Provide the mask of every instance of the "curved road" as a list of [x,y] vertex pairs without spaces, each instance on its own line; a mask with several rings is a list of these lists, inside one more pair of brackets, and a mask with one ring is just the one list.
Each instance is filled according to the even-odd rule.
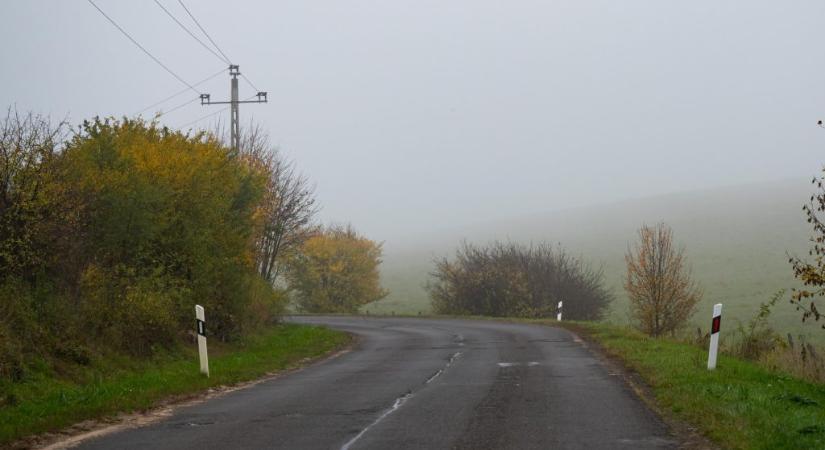
[[83,442],[81,449],[133,449],[140,448],[181,449],[277,448],[290,449],[532,449],[619,449],[676,448],[679,443],[660,419],[643,405],[623,381],[566,330],[544,326],[476,320],[338,317],[293,317],[294,322],[322,324],[360,336],[352,351],[284,376],[195,405],[182,408],[161,422]]

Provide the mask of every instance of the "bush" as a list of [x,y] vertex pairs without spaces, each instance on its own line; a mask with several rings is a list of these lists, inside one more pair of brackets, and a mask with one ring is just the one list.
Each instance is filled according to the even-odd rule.
[[194,304],[202,304],[206,309],[209,335],[226,341],[264,323],[271,323],[282,310],[285,299],[256,273],[256,246],[262,229],[264,197],[271,174],[248,157],[236,156],[212,136],[203,133],[183,134],[140,120],[95,120],[86,122],[68,141],[42,117],[13,115],[0,124],[0,229],[0,377],[8,380],[21,377],[28,363],[52,359],[87,365],[95,351],[111,349],[137,355],[149,355],[157,348],[174,346],[193,330]]
[[287,272],[289,287],[294,290],[298,309],[307,312],[355,313],[361,306],[380,299],[388,294],[380,287],[378,266],[381,262],[381,245],[358,234],[353,228],[332,226],[311,237],[304,242],[298,255],[292,260]]
[[[257,207],[264,191],[265,175],[255,171],[207,135],[188,136],[139,121],[96,121],[85,123],[82,133],[69,142],[60,159],[62,191],[76,204],[77,220],[73,238],[84,237],[83,245],[68,247],[69,258],[89,279],[83,281],[93,310],[106,311],[108,320],[98,313],[94,326],[101,334],[140,354],[157,344],[170,345],[179,333],[191,328],[194,304],[199,303],[206,307],[212,334],[224,340],[240,333],[244,308],[249,304],[247,276],[255,273],[253,249]],[[112,322],[118,318],[132,324],[127,330],[118,331]],[[63,271],[67,285],[77,283],[71,271]]]
[[0,379],[12,381],[20,381],[25,375],[26,367],[26,347],[32,343],[41,342],[42,334],[42,329],[37,320],[34,304],[33,294],[24,281],[14,278],[9,278],[0,284]]
[[771,313],[771,309],[785,294],[786,290],[780,290],[767,302],[761,303],[759,312],[745,325],[740,322],[732,337],[733,344],[730,351],[735,356],[754,361],[758,361],[765,355],[783,346],[782,339],[769,324],[768,320]]
[[505,316],[538,318],[554,316],[557,311],[557,303],[563,300],[564,318],[576,320],[599,320],[612,300],[612,295],[604,285],[602,272],[569,255],[560,247],[555,248],[546,244],[523,246],[511,243],[496,242],[486,247],[480,247],[463,242],[457,251],[454,260],[443,258],[435,261],[435,269],[431,274],[432,279],[428,285],[434,312],[442,314]]
[[288,301],[288,296],[285,290],[274,289],[269,282],[258,276],[248,276],[247,282],[249,285],[245,290],[249,298],[248,305],[245,309],[243,318],[241,321],[248,331],[259,329],[267,325],[272,325],[277,323],[287,307]]

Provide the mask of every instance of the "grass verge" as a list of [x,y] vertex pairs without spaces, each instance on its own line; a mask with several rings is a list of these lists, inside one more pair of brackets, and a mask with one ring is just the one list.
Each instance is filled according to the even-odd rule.
[[23,382],[11,384],[0,384],[3,401],[0,405],[0,447],[25,436],[59,429],[84,420],[103,417],[117,413],[138,411],[148,409],[173,396],[185,396],[216,386],[233,384],[258,378],[269,373],[294,367],[311,358],[319,357],[350,343],[350,335],[324,328],[284,323],[232,345],[222,345],[210,342],[210,367],[211,377],[207,378],[199,374],[197,352],[193,347],[156,356],[150,360],[131,360],[120,355],[99,356],[88,366],[69,366],[37,370]]
[[621,327],[588,323],[578,323],[572,327],[599,343],[607,353],[622,360],[627,367],[638,373],[652,389],[656,402],[665,413],[670,412],[677,418],[696,426],[709,438],[725,448],[736,449],[825,449],[825,386],[803,381],[782,373],[770,371],[753,363],[720,355],[716,371],[707,371],[707,351],[691,345],[663,339],[649,338],[633,330]]

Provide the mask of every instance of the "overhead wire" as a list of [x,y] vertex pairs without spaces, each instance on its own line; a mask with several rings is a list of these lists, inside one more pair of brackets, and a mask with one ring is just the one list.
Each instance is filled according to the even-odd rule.
[[252,87],[255,92],[260,92],[260,91],[246,76],[242,73],[241,72],[241,77]]
[[158,118],[171,113],[180,109],[200,99],[200,97],[195,97],[170,109],[166,111],[163,111],[156,115],[155,118]]
[[[189,91],[189,88],[185,88],[169,96],[146,107],[134,114],[135,115],[139,115],[153,108],[185,93]],[[199,81],[192,86],[198,86],[203,84],[211,80],[227,71],[228,69],[224,68],[219,71],[202,80]]]
[[[223,69],[194,84],[189,83],[167,66],[144,47],[111,17],[107,14],[92,0],[86,0],[130,41],[167,72],[187,87],[185,89],[177,92],[141,110],[136,114],[140,114],[152,108],[168,101],[190,90],[200,95],[176,106],[167,111],[160,113],[157,117],[168,114],[194,102],[199,99],[202,94],[196,87],[214,78],[228,69]],[[220,54],[218,55],[184,25],[166,8],[157,0],[153,1],[185,31],[201,45],[220,60],[231,65],[231,60],[221,49],[195,17],[182,0],[178,0],[178,2],[201,31]],[[225,111],[230,107],[226,107],[180,126],[180,128],[190,125]],[[255,97],[259,91],[249,78],[241,73],[242,77],[257,93],[243,101],[249,100]]]
[[227,106],[211,113],[194,120],[178,126],[176,128],[180,129],[184,128],[208,118],[209,118],[227,110],[229,107]]
[[[220,53],[225,58],[227,63],[231,64],[231,59],[225,54],[200,23],[193,14],[183,2],[182,0],[177,0],[189,16],[197,26]],[[256,93],[261,91],[241,72],[241,77],[251,86]],[[156,4],[159,0],[155,0]]]
[[[175,128],[181,129],[201,121],[209,118],[225,111],[229,109],[232,106],[230,105],[196,119],[181,125],[180,125]],[[257,94],[249,97],[243,100],[244,101],[250,100],[258,95]]]
[[224,57],[227,62],[232,60],[225,54],[211,37],[200,24],[191,12],[185,5],[182,0],[177,0],[189,16],[208,39],[220,53]]
[[115,21],[109,16],[92,0],[86,0],[96,9],[125,36],[155,62],[179,81],[185,85],[191,90],[199,94],[202,94],[194,86],[186,81],[164,64],[137,41],[128,33]]
[[200,39],[174,16],[159,0],[154,0],[155,4],[159,7],[181,28],[194,39],[204,48],[211,53],[217,58],[221,61],[227,64],[232,64],[225,56],[222,56],[217,53]]

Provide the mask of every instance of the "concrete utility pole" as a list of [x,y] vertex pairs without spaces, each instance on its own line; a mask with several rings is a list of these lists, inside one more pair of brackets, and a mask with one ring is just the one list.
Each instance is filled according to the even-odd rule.
[[229,65],[229,71],[231,78],[230,101],[221,101],[215,102],[211,101],[210,94],[200,94],[201,105],[230,104],[231,112],[230,119],[231,145],[236,154],[239,152],[240,142],[239,107],[239,103],[267,103],[267,92],[257,92],[255,100],[239,100],[238,91],[238,76],[241,75],[239,71],[239,65]]

